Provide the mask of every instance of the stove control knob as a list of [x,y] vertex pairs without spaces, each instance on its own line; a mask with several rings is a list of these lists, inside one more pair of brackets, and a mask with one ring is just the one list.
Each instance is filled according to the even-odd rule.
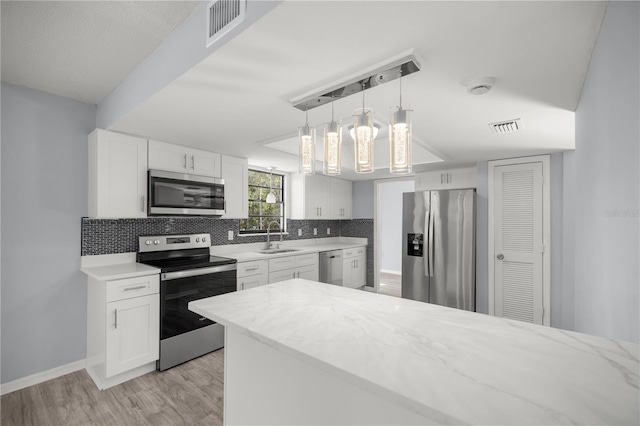
[[200,238],[198,237],[197,236],[195,240],[197,244],[199,241],[200,243]]
[[160,244],[160,240],[158,239],[156,239],[153,243],[155,244],[153,245],[158,245]]
[[203,243],[206,242],[206,237],[202,237],[202,241]]
[[150,244],[151,246],[151,241],[150,240],[146,240],[145,243],[145,245],[149,246]]

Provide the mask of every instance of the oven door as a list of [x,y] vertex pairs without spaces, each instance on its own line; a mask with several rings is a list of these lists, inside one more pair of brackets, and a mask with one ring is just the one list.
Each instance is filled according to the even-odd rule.
[[188,310],[188,303],[192,301],[235,291],[237,287],[236,280],[236,264],[211,267],[165,273],[161,274],[160,303],[160,310],[161,340],[165,339],[210,325],[214,322]]
[[224,187],[224,181],[221,179],[169,172],[154,170],[149,170],[148,181],[149,215],[197,215],[218,216],[225,213]]

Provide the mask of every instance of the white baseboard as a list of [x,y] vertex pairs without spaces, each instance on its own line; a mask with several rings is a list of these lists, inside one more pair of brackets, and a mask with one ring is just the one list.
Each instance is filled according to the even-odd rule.
[[402,274],[401,271],[392,270],[388,270],[382,269],[381,268],[380,273],[384,273],[396,275],[400,275]]
[[86,360],[83,359],[48,370],[8,382],[0,385],[0,395],[3,395],[56,378],[84,369],[86,365]]

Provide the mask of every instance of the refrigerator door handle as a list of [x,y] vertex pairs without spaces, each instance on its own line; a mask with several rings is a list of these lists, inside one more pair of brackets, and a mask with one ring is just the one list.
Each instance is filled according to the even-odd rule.
[[[433,214],[429,214],[428,242],[428,251],[427,256],[428,254],[429,259],[428,261],[430,265],[429,272],[429,277],[434,277],[434,271],[435,267],[434,262],[434,249],[433,245],[434,239],[434,219]],[[432,207],[434,203],[430,203],[430,210]]]
[[423,253],[424,259],[424,264],[425,276],[427,277],[431,276],[431,270],[430,272],[431,267],[429,259],[429,248],[428,244],[429,234],[430,214],[430,210],[428,207],[425,211],[424,234],[424,238],[423,243],[427,253]]

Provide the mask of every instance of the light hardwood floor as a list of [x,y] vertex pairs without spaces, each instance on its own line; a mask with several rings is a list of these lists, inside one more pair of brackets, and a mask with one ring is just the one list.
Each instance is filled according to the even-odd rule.
[[402,276],[399,274],[380,272],[379,284],[380,283],[379,293],[393,296],[397,297],[401,297],[401,280]]
[[67,426],[76,425],[111,425],[116,426],[139,425],[222,425],[223,411],[224,348],[163,372],[156,371],[100,392],[84,369],[37,385],[4,395],[0,398],[1,425]]

